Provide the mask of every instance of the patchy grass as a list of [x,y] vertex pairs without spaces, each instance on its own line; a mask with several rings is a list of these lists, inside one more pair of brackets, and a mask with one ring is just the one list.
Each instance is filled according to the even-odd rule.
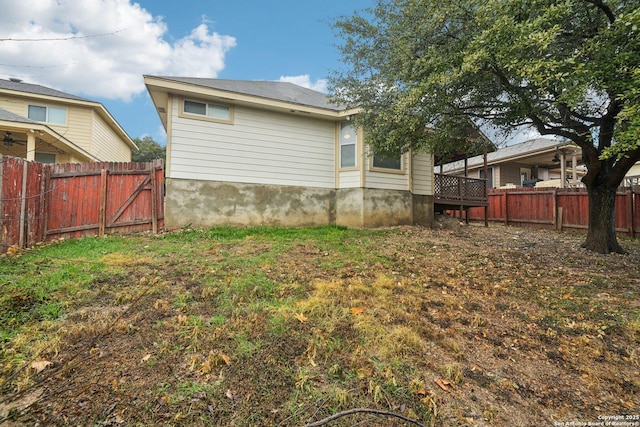
[[[547,425],[557,421],[597,421],[600,414],[637,414],[640,409],[640,331],[639,288],[640,243],[626,239],[629,255],[596,255],[580,249],[581,236],[503,227],[462,226],[453,221],[435,228],[403,227],[375,230],[355,230],[338,227],[186,229],[164,235],[93,238],[60,242],[0,260],[0,424],[85,425],[303,425],[352,408],[369,408],[396,413],[428,425]],[[399,419],[356,413],[334,421],[330,425],[399,425]]]

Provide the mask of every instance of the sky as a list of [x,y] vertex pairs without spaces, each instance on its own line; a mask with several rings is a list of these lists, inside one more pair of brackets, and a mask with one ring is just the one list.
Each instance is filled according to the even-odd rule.
[[340,42],[331,26],[339,17],[375,6],[375,0],[182,0],[0,0],[0,79],[19,78],[26,82],[46,86],[102,103],[131,138],[150,137],[163,145],[167,138],[143,83],[143,75],[156,75],[251,80],[287,81],[326,93],[327,78],[331,71],[344,67],[337,46]]
[[148,136],[161,143],[166,143],[166,136],[144,85],[143,74],[231,79],[287,81],[326,93],[326,79],[330,72],[343,66],[336,45],[339,41],[330,25],[340,17],[374,5],[374,0],[327,0],[319,1],[297,0],[190,0],[184,1],[166,0],[0,0],[0,79],[19,78],[26,82],[46,86],[102,103],[131,138]]

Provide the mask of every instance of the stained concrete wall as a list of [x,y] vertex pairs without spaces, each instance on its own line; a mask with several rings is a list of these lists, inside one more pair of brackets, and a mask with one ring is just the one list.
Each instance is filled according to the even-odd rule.
[[[336,224],[352,227],[376,227],[413,224],[413,198],[411,193],[407,191],[390,190],[359,188],[341,189],[336,191]],[[433,210],[433,204],[430,209]]]
[[165,224],[168,229],[183,227],[190,224],[200,227],[207,227],[217,225],[247,226],[252,225],[295,226],[305,226],[322,225],[335,223],[335,190],[309,187],[266,185],[175,179],[168,178],[166,182],[165,213]]
[[310,187],[250,184],[166,178],[165,223],[168,229],[184,227],[190,224],[199,227],[208,227],[218,225],[247,226],[256,225],[307,226],[333,224],[355,227],[377,227],[418,223],[429,226],[433,220],[433,197],[414,195],[408,191],[358,188],[340,189],[336,190]]
[[414,195],[412,196],[413,200],[413,223],[420,225],[431,226],[434,222],[434,197],[430,195]]

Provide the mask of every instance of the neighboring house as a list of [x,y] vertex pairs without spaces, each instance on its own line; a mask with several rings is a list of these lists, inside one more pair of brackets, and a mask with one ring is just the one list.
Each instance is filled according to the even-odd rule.
[[640,186],[640,161],[634,165],[626,175],[624,180],[623,185],[627,187],[633,187]]
[[[503,188],[543,186],[555,186],[560,187],[581,186],[580,178],[584,175],[585,171],[581,158],[581,150],[574,143],[548,138],[539,138],[502,148],[487,154],[487,176],[489,188]],[[467,176],[474,178],[485,178],[484,171],[484,155],[469,158],[466,162]],[[442,173],[460,176],[465,176],[465,161],[461,160],[440,166]]]
[[39,85],[26,83],[18,79],[0,80],[0,155],[9,155],[46,163],[87,162],[100,161],[129,162],[131,158],[131,150],[137,148],[135,144],[102,104]]
[[425,153],[405,154],[396,158],[383,158],[371,155],[363,141],[363,131],[354,128],[350,120],[355,113],[330,103],[325,94],[284,82],[224,80],[216,79],[145,76],[145,83],[167,134],[166,192],[165,223],[167,227],[227,225],[282,225],[287,226],[333,224],[362,227],[420,223],[429,225],[433,219],[433,156]]

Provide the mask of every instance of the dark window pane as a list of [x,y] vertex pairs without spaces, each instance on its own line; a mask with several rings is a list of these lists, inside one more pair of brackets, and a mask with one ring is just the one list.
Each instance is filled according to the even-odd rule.
[[356,144],[349,144],[347,145],[340,145],[340,168],[355,167],[356,165]]
[[184,101],[184,112],[202,115],[206,115],[206,105],[207,104],[190,101]]
[[401,162],[401,157],[386,157],[374,155],[373,160],[373,166],[377,168],[383,168],[388,169],[401,170],[402,167]]
[[29,105],[28,110],[28,118],[37,121],[42,122],[46,122],[46,107],[39,106]]

